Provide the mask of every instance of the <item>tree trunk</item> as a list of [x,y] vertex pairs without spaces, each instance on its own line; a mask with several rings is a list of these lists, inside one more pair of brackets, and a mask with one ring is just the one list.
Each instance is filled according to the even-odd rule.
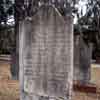
[[12,48],[11,54],[12,58],[11,67],[12,79],[17,79],[18,81],[19,77],[19,21],[21,17],[22,15],[23,17],[23,13],[21,12],[23,12],[21,8],[22,4],[23,5],[22,1],[23,3],[23,0],[15,0],[15,9],[14,7],[15,11],[14,15],[15,23],[15,38],[14,36],[15,40],[15,47]]

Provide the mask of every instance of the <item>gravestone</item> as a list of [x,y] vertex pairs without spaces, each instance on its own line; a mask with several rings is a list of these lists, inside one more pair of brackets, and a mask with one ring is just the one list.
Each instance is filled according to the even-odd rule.
[[66,15],[66,17],[63,16],[59,13],[57,9],[52,6],[41,6],[37,13],[32,17],[32,21],[27,19],[20,23],[20,33],[19,38],[20,42],[19,51],[20,74],[20,80],[21,96],[21,100],[55,100],[59,98],[63,98],[63,100],[69,100],[71,96],[72,89],[73,71],[73,17],[70,15]]
[[80,80],[80,61],[79,63],[80,57],[80,46],[79,48],[80,40],[80,36],[79,35],[75,35],[74,38],[74,79],[75,81]]
[[84,84],[85,83],[89,83],[91,76],[90,77],[91,73],[90,70],[91,72],[91,65],[92,51],[92,43],[88,43],[87,45],[80,35],[76,35],[74,39],[74,80],[75,80],[79,81]]

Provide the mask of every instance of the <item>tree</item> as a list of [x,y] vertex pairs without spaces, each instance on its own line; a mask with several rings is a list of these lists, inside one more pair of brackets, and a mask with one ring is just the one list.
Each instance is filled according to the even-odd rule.
[[[100,50],[100,1],[98,0],[88,0],[84,1],[86,2],[86,12],[87,13],[83,14],[84,12],[83,8],[80,13],[77,9],[75,13],[77,15],[78,21],[76,25],[75,26],[75,30],[76,28],[79,32],[81,31],[82,36],[84,40],[87,44],[87,42],[92,42],[94,44],[93,53],[94,51],[93,55],[96,56],[100,56],[100,52],[99,54]],[[78,1],[82,1],[84,0],[80,0]]]
[[13,2],[12,2],[9,0],[0,0],[0,53],[10,53],[11,46],[13,45],[13,37],[12,39],[13,35],[14,34],[9,34],[8,36],[9,31],[7,34],[8,29],[11,33],[13,32],[12,28],[12,24],[9,24],[8,22],[10,19],[12,15],[13,17],[13,11],[14,13],[13,6]]
[[13,3],[9,0],[0,0],[0,25],[3,24],[7,24],[8,19],[9,21],[9,16],[13,15],[14,10],[13,9]]

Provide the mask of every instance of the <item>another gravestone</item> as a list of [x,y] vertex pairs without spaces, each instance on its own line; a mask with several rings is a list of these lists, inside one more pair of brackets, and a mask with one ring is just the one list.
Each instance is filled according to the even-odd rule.
[[79,75],[80,71],[80,61],[79,63],[80,55],[80,45],[79,47],[80,41],[80,36],[79,35],[75,35],[74,38],[74,80],[77,81],[75,80],[80,80],[80,73]]
[[20,52],[19,56],[20,68],[20,73],[21,93],[21,100],[46,100],[52,98],[57,98],[51,100],[55,100],[58,98],[64,98],[64,100],[69,100],[71,95],[72,88],[73,72],[73,17],[70,15],[66,15],[66,17],[64,17],[59,13],[57,9],[52,6],[42,6],[39,10],[33,17],[31,21],[27,20],[21,22],[20,27],[20,46],[19,50]]
[[85,83],[89,83],[91,77],[90,74],[91,76],[90,70],[91,72],[91,64],[92,50],[92,44],[90,43],[86,44],[88,43],[85,43],[85,42],[80,35],[75,35],[74,42],[74,80],[75,80],[79,81],[84,84]]

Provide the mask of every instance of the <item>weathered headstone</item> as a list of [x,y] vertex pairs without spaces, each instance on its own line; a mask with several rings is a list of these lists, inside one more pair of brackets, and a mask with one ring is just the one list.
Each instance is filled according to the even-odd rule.
[[74,80],[75,80],[79,81],[83,83],[89,83],[91,77],[90,74],[91,76],[90,70],[91,72],[91,62],[92,48],[91,49],[92,45],[91,43],[86,44],[88,43],[85,43],[85,42],[80,35],[76,35],[74,39]]
[[20,25],[20,39],[19,37],[20,42],[20,46],[19,50],[20,52],[19,56],[20,68],[20,74],[21,92],[21,100],[55,100],[61,97],[65,100],[69,100],[71,95],[72,88],[73,72],[73,17],[70,15],[66,15],[66,17],[64,17],[59,13],[57,9],[52,6],[42,6],[39,10],[33,17],[31,21],[27,20],[24,20]]
[[80,80],[80,73],[79,75],[80,71],[80,61],[79,63],[80,55],[80,45],[79,47],[80,41],[80,36],[79,35],[75,35],[74,38],[74,80],[77,81],[75,80]]

